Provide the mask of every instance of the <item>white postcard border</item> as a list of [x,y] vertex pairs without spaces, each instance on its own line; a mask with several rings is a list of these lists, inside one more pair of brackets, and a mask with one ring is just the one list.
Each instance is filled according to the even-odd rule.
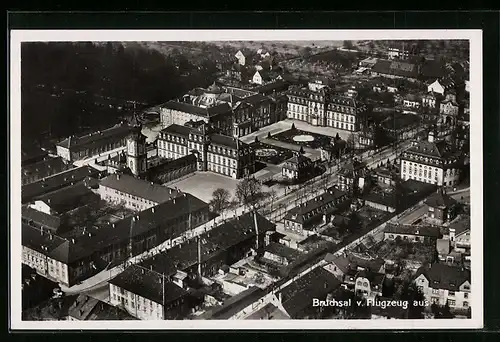
[[[10,228],[10,321],[12,330],[96,330],[100,329],[109,330],[254,330],[350,330],[389,329],[402,330],[425,329],[478,329],[483,327],[483,210],[482,95],[482,30],[477,30],[12,30],[10,49],[10,202],[11,223]],[[404,40],[446,39],[468,39],[470,43],[470,100],[471,116],[470,120],[471,202],[471,244],[471,282],[474,290],[471,302],[472,312],[472,319],[420,320],[291,320],[272,321],[232,320],[225,321],[203,320],[157,321],[96,321],[88,322],[66,321],[21,321],[21,221],[21,139],[21,42],[118,41],[291,41],[386,40]]]

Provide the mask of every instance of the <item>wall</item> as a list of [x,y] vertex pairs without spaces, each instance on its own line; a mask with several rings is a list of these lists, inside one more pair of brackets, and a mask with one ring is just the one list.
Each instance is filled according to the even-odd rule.
[[110,284],[110,299],[111,305],[122,307],[131,315],[142,320],[161,320],[164,318],[163,307],[160,303],[157,303],[141,296],[135,294],[117,286]]
[[158,203],[145,199],[134,196],[122,192],[118,190],[107,187],[100,184],[99,187],[99,194],[102,199],[108,202],[113,202],[111,203],[118,204],[123,203],[126,208],[137,211],[142,211],[158,205]]

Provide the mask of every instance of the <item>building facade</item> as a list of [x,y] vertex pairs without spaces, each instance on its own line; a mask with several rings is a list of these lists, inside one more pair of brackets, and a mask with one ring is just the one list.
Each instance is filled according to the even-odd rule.
[[363,104],[356,100],[347,96],[334,95],[330,88],[325,86],[315,90],[311,90],[311,88],[296,88],[288,90],[288,105],[287,118],[304,121],[314,126],[330,127],[350,131],[358,131],[360,126],[360,117],[366,113],[367,107]]
[[406,180],[411,179],[440,186],[451,186],[459,183],[461,170],[460,154],[456,151],[444,141],[434,142],[434,133],[430,132],[427,141],[415,141],[412,146],[401,155],[401,179]]
[[198,158],[198,171],[210,171],[222,174],[237,179],[253,173],[255,169],[255,153],[249,145],[242,142],[238,139],[216,133],[206,124],[202,124],[197,127],[191,127],[176,125],[174,124],[161,131],[158,138],[158,153],[160,157],[171,159],[176,159],[184,157],[188,154],[195,153]]
[[299,153],[296,153],[296,155],[290,159],[286,160],[282,167],[282,176],[285,178],[295,180],[302,179],[310,172],[311,172],[314,166],[312,160],[306,157]]

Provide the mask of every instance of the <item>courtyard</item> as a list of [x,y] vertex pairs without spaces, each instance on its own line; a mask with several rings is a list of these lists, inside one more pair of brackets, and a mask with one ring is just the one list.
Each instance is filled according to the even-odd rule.
[[235,190],[239,180],[211,172],[194,172],[191,176],[168,183],[168,187],[181,189],[181,191],[189,193],[208,203],[212,198],[213,191],[218,188],[223,188],[229,191],[232,197],[234,196]]
[[331,137],[316,133],[291,128],[291,129],[282,132],[271,136],[271,140],[272,139],[291,144],[294,144],[313,149],[318,149],[329,144],[331,140]]
[[258,141],[250,144],[250,145],[255,151],[256,159],[262,162],[269,164],[277,165],[282,163],[293,156],[293,151],[283,148],[276,146],[271,145]]

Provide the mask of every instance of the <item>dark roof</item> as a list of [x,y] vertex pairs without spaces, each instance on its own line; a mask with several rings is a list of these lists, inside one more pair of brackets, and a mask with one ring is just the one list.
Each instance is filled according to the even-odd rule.
[[54,191],[36,198],[36,199],[44,202],[53,210],[57,213],[61,214],[82,206],[86,205],[93,201],[97,201],[100,197],[93,192],[82,182],[77,183],[77,184]]
[[345,176],[352,176],[354,172],[363,169],[367,166],[365,162],[354,160],[353,160],[348,163],[342,166],[339,172]]
[[[224,252],[229,248],[233,247],[246,240],[255,238],[255,227],[253,215],[249,212],[234,219],[230,220],[214,228],[200,236],[201,258],[203,262],[212,258]],[[198,243],[193,239],[186,243],[176,246],[145,261],[141,265],[146,268],[151,268],[156,271],[169,276],[175,274],[177,270],[185,270],[198,263]],[[267,231],[271,231],[275,229],[275,225],[259,214],[256,214],[259,233],[263,234]]]
[[450,151],[449,147],[447,146],[445,141],[430,142],[427,140],[423,140],[414,143],[407,151],[409,152],[416,153],[420,155],[432,157],[445,157]]
[[246,146],[248,145],[240,141],[237,141],[237,138],[235,138],[220,134],[212,134],[210,135],[211,139],[211,143],[222,146],[227,147],[234,149],[237,149],[239,145],[240,146]]
[[283,306],[292,318],[297,318],[303,310],[310,308],[314,298],[322,300],[326,299],[327,294],[331,293],[340,287],[341,283],[333,274],[325,270],[321,267],[317,267],[312,270],[289,285],[280,291]]
[[52,215],[47,214],[43,212],[33,209],[26,205],[22,207],[22,216],[23,220],[32,221],[38,225],[54,230],[56,230],[61,226],[61,221],[59,217]]
[[303,204],[293,208],[294,209],[289,210],[285,216],[285,219],[290,220],[297,222],[303,222],[315,216],[312,212],[329,204],[346,194],[345,192],[339,190],[334,188],[330,188],[324,193],[310,200]]
[[254,303],[265,295],[267,293],[265,291],[257,287],[252,287],[230,298],[224,302],[222,306],[212,308],[200,317],[198,318],[204,319],[208,319],[225,320],[229,319],[240,311]]
[[441,235],[440,228],[436,226],[426,225],[413,225],[397,224],[387,223],[384,229],[384,233],[390,233],[411,235],[422,236],[426,237],[439,238]]
[[154,181],[156,177],[163,175],[167,172],[173,170],[177,170],[181,167],[192,164],[196,163],[197,159],[196,154],[188,154],[186,156],[172,160],[163,160],[158,164],[152,167],[147,170],[147,179]]
[[399,76],[404,77],[417,78],[418,74],[418,68],[416,64],[410,63],[403,61],[395,61],[379,59],[375,64],[372,69],[372,71],[383,74]]
[[431,207],[438,208],[448,208],[453,205],[456,204],[456,200],[455,200],[445,193],[443,189],[439,188],[437,192],[434,193],[426,199],[425,204],[426,204]]
[[431,266],[431,269],[421,268],[417,271],[415,278],[422,274],[429,280],[429,287],[436,289],[444,289],[453,291],[457,291],[463,283],[471,280],[470,270],[465,269],[458,267],[448,265],[446,264],[436,263]]
[[446,72],[446,68],[445,64],[437,60],[425,60],[421,65],[420,73],[422,77],[429,78],[440,78],[444,77]]
[[116,307],[104,302],[100,301],[99,302],[94,308],[94,309],[88,317],[88,320],[102,320],[106,321],[127,320],[139,320],[132,316],[123,309],[119,307]]
[[277,80],[277,81],[261,86],[255,89],[258,92],[262,94],[270,94],[274,91],[278,91],[276,92],[287,90],[289,86],[289,83],[283,80]]
[[471,223],[471,221],[470,216],[464,216],[460,215],[449,224],[448,229],[455,229],[455,236],[457,237],[465,232],[470,231]]
[[382,127],[388,130],[398,130],[406,128],[411,128],[417,125],[419,125],[420,121],[420,117],[418,115],[410,114],[403,114],[399,113],[392,116],[390,116],[383,120],[381,124]]
[[22,199],[23,203],[32,199],[35,197],[57,190],[72,183],[74,184],[88,177],[95,177],[101,172],[89,166],[81,166],[83,167],[74,168],[57,174],[30,184],[27,184],[22,187]]
[[162,107],[179,111],[205,117],[208,117],[208,113],[206,108],[202,108],[188,103],[186,103],[175,101],[170,101],[162,105]]
[[114,278],[110,280],[110,283],[140,296],[148,299],[160,304],[167,304],[177,299],[187,295],[187,291],[168,280],[168,276],[165,276],[155,271],[152,271],[137,265],[132,265],[123,272]]
[[22,245],[29,248],[37,251],[53,259],[68,265],[83,258],[90,256],[93,252],[90,250],[86,250],[75,244],[54,234],[52,234],[46,231],[23,224],[22,227]]
[[219,114],[223,114],[231,112],[232,110],[231,106],[227,103],[223,103],[212,107],[208,107],[206,110],[209,117],[215,116]]
[[72,304],[68,310],[68,315],[80,321],[87,320],[91,313],[99,302],[99,300],[88,296],[89,295],[81,294],[77,298],[73,304]]
[[303,254],[296,250],[279,243],[270,243],[269,245],[265,247],[264,251],[276,255],[284,257],[288,260],[291,261],[295,260],[298,257]]
[[122,175],[114,174],[106,177],[100,181],[100,185],[104,187],[108,187],[131,195],[149,200],[156,203],[162,203],[171,200],[171,199],[179,196],[181,194],[177,190],[143,180],[141,180],[129,175]]
[[21,146],[21,164],[24,165],[28,164],[30,162],[35,160],[39,160],[47,156],[48,156],[48,152],[43,150],[39,147],[32,144],[27,143],[23,142]]
[[366,201],[367,201],[387,206],[395,209],[397,205],[398,201],[398,198],[393,193],[377,192],[379,193],[371,192],[362,197]]
[[168,133],[173,134],[180,135],[185,137],[188,136],[191,131],[191,128],[186,126],[175,124],[173,124],[161,130],[161,133]]
[[270,101],[270,98],[267,97],[259,93],[259,94],[252,95],[247,97],[243,99],[243,101],[252,105],[260,104],[261,102]]
[[355,270],[359,267],[366,269],[372,272],[377,272],[384,266],[385,262],[382,258],[367,258],[360,255],[353,253],[346,255],[336,256],[332,254],[327,254],[325,260],[330,262],[339,268],[344,274],[349,272],[351,270]]
[[297,164],[302,163],[306,163],[311,162],[311,159],[299,153],[295,153],[294,156],[286,160],[286,163]]
[[68,168],[73,167],[65,163],[61,157],[47,157],[42,160],[31,164],[25,165],[22,168],[22,173],[27,176],[31,175],[35,175],[39,178],[47,177],[62,171]]
[[90,147],[95,144],[99,144],[103,141],[110,139],[117,139],[122,138],[126,136],[132,132],[135,128],[130,126],[125,123],[121,123],[114,126],[104,130],[92,133],[78,137],[74,136],[65,139],[56,145],[59,146],[71,149],[78,149]]

